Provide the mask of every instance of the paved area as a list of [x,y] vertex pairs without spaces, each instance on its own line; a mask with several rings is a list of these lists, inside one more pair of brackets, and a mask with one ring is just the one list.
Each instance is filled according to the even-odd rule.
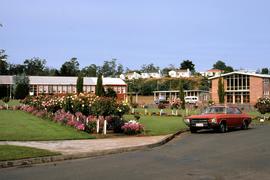
[[0,145],[6,144],[11,145],[15,145],[33,147],[62,153],[64,155],[71,155],[83,153],[88,153],[106,150],[118,149],[123,148],[130,147],[134,147],[147,145],[160,142],[162,140],[166,138],[168,136],[147,136],[145,137],[129,137],[115,138],[103,139],[81,140],[77,140],[55,141],[24,141],[26,142],[18,141],[9,141],[1,142],[0,140]]
[[186,133],[176,138],[165,145],[152,149],[130,152],[99,157],[75,160],[32,166],[34,167],[0,169],[0,180],[6,180],[10,179],[15,180],[19,179],[22,180],[46,180],[48,179],[53,180],[66,179],[64,180],[83,179],[99,180],[102,179],[127,179],[131,180],[144,179],[195,179],[208,180],[217,179],[221,180],[226,179],[230,180],[237,179],[248,179],[252,180],[256,179],[265,180],[269,180],[270,174],[270,126],[265,126],[261,127],[257,127],[244,131],[242,130],[221,134],[209,132],[204,132],[196,134],[192,134]]

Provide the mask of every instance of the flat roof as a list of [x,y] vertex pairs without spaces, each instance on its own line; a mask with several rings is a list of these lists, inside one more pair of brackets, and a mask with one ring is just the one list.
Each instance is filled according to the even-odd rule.
[[[177,92],[178,94],[179,90],[171,90],[169,91],[152,91],[155,93],[173,93]],[[209,91],[201,90],[184,90],[184,92],[200,92],[209,93]]]
[[[36,85],[76,85],[77,83],[77,77],[55,76],[28,76],[29,78],[29,84],[31,85],[35,84]],[[122,79],[118,78],[103,77],[103,85],[121,85],[125,86],[127,85]],[[13,77],[16,77],[14,76],[2,76],[1,74],[0,79],[0,84],[13,84]],[[84,77],[84,85],[96,85],[97,81],[97,77]]]
[[235,74],[239,74],[243,75],[254,76],[264,78],[270,78],[270,75],[266,74],[261,74],[251,73],[236,71],[232,72],[219,75],[221,76],[216,76],[208,78],[210,80],[215,79],[221,77],[223,77]]

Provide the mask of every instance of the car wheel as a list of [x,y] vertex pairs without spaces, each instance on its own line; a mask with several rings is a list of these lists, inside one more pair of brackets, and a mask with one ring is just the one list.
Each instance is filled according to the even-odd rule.
[[241,128],[243,130],[247,130],[249,125],[247,121],[243,121]]
[[190,128],[190,132],[192,133],[196,133],[197,131],[197,129],[195,128]]
[[227,127],[225,122],[221,122],[223,123],[220,123],[219,128],[219,132],[221,133],[225,133],[227,131]]

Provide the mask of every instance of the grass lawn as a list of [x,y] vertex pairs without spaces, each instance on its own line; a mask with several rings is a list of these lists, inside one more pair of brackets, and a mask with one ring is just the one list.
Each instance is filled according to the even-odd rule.
[[39,149],[27,147],[18,146],[8,145],[0,145],[0,161],[10,160],[14,160],[27,158],[40,157],[48,156],[59,155],[60,153],[51,152],[46,150]]
[[41,140],[53,140],[76,139],[90,139],[94,137],[84,132],[78,131],[72,127],[64,126],[48,120],[41,119],[32,115],[22,111],[2,110],[0,113],[0,140],[16,140],[20,141]]
[[[143,124],[145,128],[145,134],[148,135],[163,135],[175,133],[180,130],[184,129],[188,128],[187,127],[184,123],[181,117],[163,116],[146,116],[142,115],[139,121],[139,122]],[[132,115],[127,115],[126,114],[125,119],[128,120],[134,119],[134,116]]]
[[[148,113],[152,113],[154,112],[158,114],[159,114],[160,110],[157,108],[149,108],[147,109]],[[200,113],[200,110],[198,109],[191,109],[193,110],[189,110],[188,114],[191,115]],[[138,113],[143,114],[145,113],[145,109],[143,108],[137,108],[136,107],[135,112],[140,112]],[[169,116],[172,112],[173,111],[169,108],[165,108],[163,111],[163,112],[169,114]],[[178,113],[181,114],[186,114],[186,110],[178,110]]]
[[[20,105],[20,104],[19,100],[10,100],[8,103],[9,106],[13,106]],[[1,99],[0,101],[0,105],[5,105],[5,104]]]

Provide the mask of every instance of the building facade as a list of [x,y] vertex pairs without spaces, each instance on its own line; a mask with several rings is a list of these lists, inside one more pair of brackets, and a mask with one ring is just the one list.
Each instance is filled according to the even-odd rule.
[[220,76],[224,71],[223,70],[215,69],[209,69],[211,70],[207,70],[206,72],[200,72],[201,75],[205,77],[207,77]]
[[223,80],[225,93],[225,103],[228,104],[246,104],[255,105],[259,97],[269,97],[270,85],[269,80],[270,82],[270,75],[266,75],[250,73],[240,72],[230,72],[232,73],[223,74],[219,77],[215,77],[209,78],[211,81],[211,93],[212,97],[211,98],[215,103],[219,103],[218,92],[218,81],[220,77]]
[[[77,93],[76,85],[77,83],[77,77],[73,77],[51,76],[28,76],[29,80],[30,90],[30,95],[51,94],[58,94]],[[109,88],[111,88],[116,92],[118,97],[122,99],[126,98],[127,90],[127,85],[122,79],[118,78],[103,78],[103,84],[105,91]],[[84,77],[83,84],[83,91],[87,93],[95,93],[97,78],[95,77]],[[0,84],[10,86],[14,84],[14,76],[0,76]]]
[[179,70],[172,70],[168,72],[168,75],[173,78],[187,77],[187,78],[192,76],[192,74],[190,70],[188,69],[181,69]]

